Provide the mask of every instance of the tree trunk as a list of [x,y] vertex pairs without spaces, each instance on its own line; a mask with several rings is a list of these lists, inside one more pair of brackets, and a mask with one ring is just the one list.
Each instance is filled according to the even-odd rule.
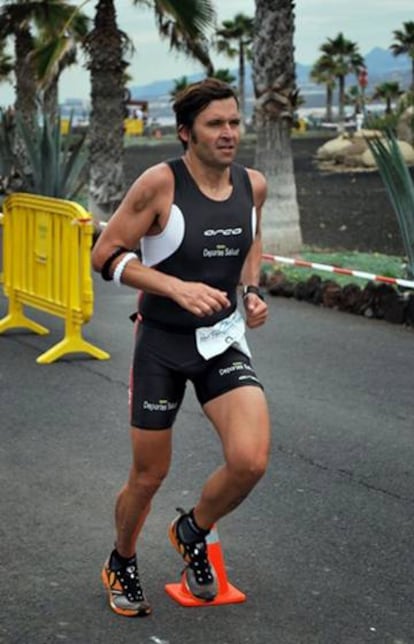
[[[32,132],[34,130],[38,107],[37,100],[37,91],[35,65],[28,57],[33,48],[33,39],[29,29],[23,28],[18,30],[15,36],[15,58],[16,94],[15,109],[21,116],[24,123]],[[30,174],[32,170],[28,157],[26,146],[17,129],[14,145],[15,153],[19,159],[25,174]],[[12,184],[14,188],[19,189],[20,185],[18,178],[16,178],[16,185]]]
[[58,116],[59,107],[58,106],[58,77],[56,77],[48,86],[43,95],[43,111],[48,117],[51,123],[55,122]]
[[28,57],[33,47],[33,39],[28,28],[22,28],[16,33],[15,40],[15,55],[16,97],[15,108],[22,116],[26,124],[30,127],[36,117],[37,107],[37,91],[35,65]]
[[294,253],[300,249],[302,241],[290,136],[297,97],[293,51],[294,14],[292,0],[256,0],[256,23],[257,27],[253,49],[253,74],[255,93],[255,116],[257,136],[255,166],[266,175],[268,186],[268,195],[263,214],[263,242],[265,251],[273,253]]
[[345,119],[345,77],[343,76],[339,76],[339,113],[338,115],[340,124],[343,124]]
[[332,111],[333,105],[333,89],[331,85],[327,83],[326,94],[326,119],[328,123],[331,123],[333,119],[333,115]]
[[239,100],[241,119],[241,132],[244,133],[246,124],[245,92],[245,58],[244,45],[241,40],[239,47]]
[[125,188],[123,150],[124,88],[124,71],[126,66],[122,58],[122,36],[117,27],[115,9],[113,0],[98,0],[96,11],[94,29],[88,37],[89,67],[91,74],[91,109],[89,129],[89,209],[98,220],[108,220],[124,195]]

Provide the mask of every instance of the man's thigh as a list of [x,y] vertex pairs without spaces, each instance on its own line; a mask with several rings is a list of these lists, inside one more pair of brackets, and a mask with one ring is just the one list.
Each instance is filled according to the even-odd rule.
[[251,462],[258,462],[265,463],[268,458],[270,447],[271,432],[269,415],[267,402],[263,390],[256,386],[243,386],[227,392],[210,401],[203,406],[203,410],[219,434],[227,461],[244,463]]
[[167,429],[172,427],[183,399],[186,381],[185,375],[173,368],[168,351],[168,345],[162,335],[151,329],[140,328],[138,334],[131,371],[130,386],[130,420],[131,426],[143,429]]
[[234,389],[250,386],[262,388],[261,384],[252,365],[249,357],[237,349],[231,347],[222,354],[206,362],[203,369],[193,381],[197,397],[202,407],[210,401]]

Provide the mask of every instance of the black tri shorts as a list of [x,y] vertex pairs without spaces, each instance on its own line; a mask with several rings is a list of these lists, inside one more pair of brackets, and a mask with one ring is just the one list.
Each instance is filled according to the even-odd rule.
[[130,420],[132,426],[144,429],[164,429],[172,427],[184,396],[187,380],[192,382],[197,397],[201,405],[228,391],[247,385],[263,388],[256,375],[248,356],[233,347],[228,348],[225,352],[208,360],[204,359],[197,351],[194,333],[177,333],[148,326],[141,322],[138,326],[130,382]]

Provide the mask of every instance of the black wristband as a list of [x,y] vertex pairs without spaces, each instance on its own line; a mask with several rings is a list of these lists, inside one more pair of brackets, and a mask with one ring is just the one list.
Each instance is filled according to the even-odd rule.
[[255,285],[246,285],[244,286],[243,287],[243,299],[250,293],[257,295],[260,299],[264,301],[265,299],[263,294],[259,286]]
[[107,259],[104,263],[101,270],[101,274],[102,278],[106,281],[110,281],[114,278],[110,272],[110,269],[113,261],[122,254],[129,251],[124,247],[118,247]]

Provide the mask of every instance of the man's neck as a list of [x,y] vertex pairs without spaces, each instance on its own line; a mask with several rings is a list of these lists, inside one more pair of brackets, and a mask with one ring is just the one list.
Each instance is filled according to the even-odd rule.
[[207,165],[201,162],[188,151],[183,155],[183,160],[187,168],[200,190],[209,197],[216,200],[225,200],[231,193],[232,189],[230,167],[216,167]]

